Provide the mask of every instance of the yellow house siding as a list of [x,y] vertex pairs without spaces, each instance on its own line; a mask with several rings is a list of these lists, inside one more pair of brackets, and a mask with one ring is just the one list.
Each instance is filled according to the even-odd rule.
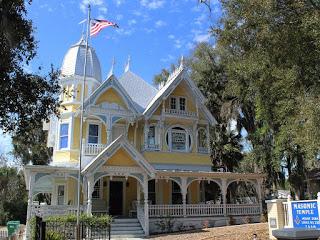
[[109,166],[137,166],[136,162],[133,160],[131,158],[125,150],[121,149],[120,149],[109,159],[108,159],[107,163],[104,165]]
[[127,107],[123,99],[122,98],[114,89],[110,88],[105,92],[97,99],[96,104],[100,104],[104,102],[113,103],[115,103],[121,106],[126,109],[127,109]]
[[125,198],[125,212],[128,216],[130,210],[132,209],[132,202],[136,200],[137,186],[137,180],[131,177],[129,177],[127,181],[124,185],[126,191]]
[[199,183],[196,181],[193,182],[189,185],[188,190],[190,193],[190,198],[189,203],[194,204],[198,203],[199,201]]
[[166,164],[178,164],[199,165],[211,165],[210,157],[208,155],[204,155],[192,153],[179,153],[173,152],[169,153],[165,152],[144,152],[143,154],[146,159],[151,163]]

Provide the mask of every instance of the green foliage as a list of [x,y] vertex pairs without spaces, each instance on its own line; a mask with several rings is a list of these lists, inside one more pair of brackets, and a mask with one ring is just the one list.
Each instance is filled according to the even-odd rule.
[[292,189],[303,197],[302,182],[305,178],[306,171],[319,165],[316,160],[320,146],[319,142],[320,131],[317,125],[319,118],[319,97],[320,84],[318,80],[320,76],[319,66],[320,54],[320,27],[318,23],[320,19],[319,6],[313,1],[305,0],[285,1],[263,0],[254,1],[230,0],[220,0],[224,13],[221,19],[219,28],[212,28],[212,32],[216,38],[216,50],[219,54],[219,58],[225,69],[227,84],[224,94],[236,97],[243,116],[237,123],[248,131],[247,140],[252,144],[252,151],[245,155],[245,159],[241,164],[241,168],[256,172],[264,172],[268,174],[267,183],[267,188],[274,188],[283,181],[283,175],[280,171],[280,165],[285,165],[290,173],[289,182]]
[[48,164],[51,158],[52,154],[52,149],[48,148],[46,142],[47,144],[47,132],[42,130],[42,125],[38,124],[37,126],[29,127],[25,129],[23,134],[14,134],[12,137],[13,150],[12,152],[15,158],[20,160],[21,163],[25,165],[30,162],[34,165],[44,165]]
[[36,54],[36,42],[33,35],[32,21],[26,18],[27,13],[25,4],[31,4],[31,1],[15,0],[9,1],[0,1],[0,44],[1,48],[0,55],[0,87],[1,91],[0,98],[0,128],[5,131],[14,132],[24,132],[24,129],[38,124],[53,113],[57,113],[57,106],[59,106],[58,98],[60,90],[58,83],[58,72],[53,70],[46,76],[40,76],[37,74],[28,73],[26,69]]
[[51,231],[47,231],[46,234],[46,235],[45,239],[48,240],[66,240],[63,235],[58,232]]
[[[87,214],[82,214],[80,217],[80,222],[86,223],[87,224],[91,226],[98,225],[102,226],[106,226],[110,225],[112,221],[112,217],[108,215],[94,216],[96,215],[91,216],[85,215]],[[59,223],[76,222],[77,217],[75,216],[77,215],[66,215],[62,216],[51,216],[45,219],[46,222],[55,222]]]
[[4,166],[0,166],[0,213],[1,211],[0,218],[0,225],[5,225],[7,221],[12,220],[20,220],[21,223],[25,223],[26,219],[27,203],[27,194],[25,189],[25,185],[23,173],[18,171],[16,168],[12,167]]

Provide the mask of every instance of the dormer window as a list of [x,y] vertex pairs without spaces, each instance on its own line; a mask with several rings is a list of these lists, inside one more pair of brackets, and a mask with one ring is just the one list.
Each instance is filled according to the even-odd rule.
[[170,109],[175,110],[186,111],[186,98],[184,97],[171,97],[170,100]]
[[151,126],[149,127],[148,136],[148,144],[149,146],[157,144],[155,142],[155,126]]
[[94,144],[98,144],[99,142],[99,125],[95,124],[89,124],[88,141],[88,143]]

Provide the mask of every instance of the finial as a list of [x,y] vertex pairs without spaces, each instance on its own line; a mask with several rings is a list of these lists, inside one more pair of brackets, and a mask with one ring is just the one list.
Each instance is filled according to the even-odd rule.
[[180,68],[183,68],[184,66],[184,58],[182,54],[180,62]]
[[125,68],[125,72],[128,72],[130,70],[130,66],[131,58],[129,54],[128,58]]
[[115,59],[115,57],[113,57],[112,62],[111,68],[108,74],[107,79],[113,75],[114,73]]

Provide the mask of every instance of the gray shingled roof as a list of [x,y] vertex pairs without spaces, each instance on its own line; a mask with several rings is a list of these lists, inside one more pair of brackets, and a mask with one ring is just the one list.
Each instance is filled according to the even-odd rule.
[[149,103],[157,93],[158,91],[157,89],[149,84],[140,77],[130,71],[126,71],[118,80],[123,87],[127,92],[131,98],[137,105],[140,111],[141,111],[142,113]]

